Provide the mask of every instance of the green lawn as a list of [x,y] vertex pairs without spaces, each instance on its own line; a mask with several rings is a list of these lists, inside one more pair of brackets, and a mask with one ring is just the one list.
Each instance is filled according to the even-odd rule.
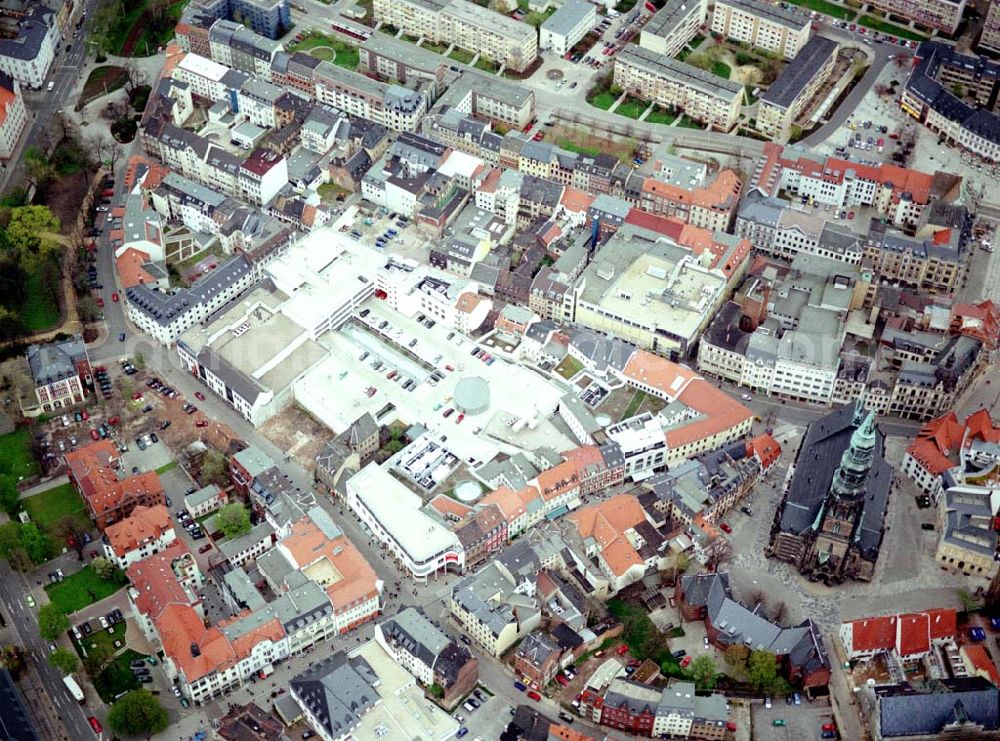
[[327,61],[331,61],[338,66],[353,70],[357,67],[359,60],[359,54],[357,48],[332,36],[314,31],[306,35],[301,42],[293,42],[288,47],[290,51],[297,51],[306,52],[315,57]]
[[[93,680],[94,686],[103,701],[109,704],[113,702],[118,695],[140,687],[130,667],[130,661],[138,659],[145,659],[145,656],[131,649],[127,649],[117,657]],[[104,635],[108,635],[105,630]],[[147,664],[147,668],[152,669]]]
[[583,364],[574,357],[567,355],[563,359],[555,369],[555,372],[567,380],[569,380],[583,369]]
[[74,647],[81,659],[85,657],[90,650],[101,644],[105,644],[112,653],[118,650],[113,646],[116,640],[124,642],[126,630],[126,623],[122,622],[115,625],[112,630],[112,633],[108,633],[106,629],[101,629],[97,620],[91,623],[95,630],[88,636],[83,636],[80,642],[72,639]]
[[608,110],[618,97],[609,91],[604,91],[590,97],[588,97],[588,103],[603,110]]
[[629,418],[635,415],[646,397],[645,391],[637,390],[634,394],[628,405],[623,413],[623,419]]
[[169,471],[176,467],[178,464],[176,460],[167,463],[157,468],[155,472],[160,475]]
[[52,328],[59,323],[61,318],[58,305],[46,288],[42,271],[36,270],[28,275],[25,282],[26,298],[19,311],[20,316],[29,332],[37,332]]
[[82,532],[91,530],[93,526],[82,499],[70,483],[64,483],[22,500],[25,508],[32,520],[40,527],[47,530],[55,545],[61,547],[62,538],[51,530],[63,517],[71,517],[78,531]]
[[68,576],[61,582],[47,585],[45,589],[51,601],[62,609],[66,614],[70,614],[113,594],[126,584],[126,580],[123,574],[106,581],[99,579],[88,564],[79,572]]
[[557,140],[557,146],[568,151],[585,155],[596,156],[604,152],[600,147],[590,147],[578,144],[570,140]]
[[470,64],[475,56],[472,52],[456,47],[448,56],[452,59],[466,65]]
[[556,8],[552,7],[543,13],[533,12],[529,12],[525,17],[523,22],[536,28],[543,24],[555,11]]
[[680,667],[658,630],[644,610],[637,605],[617,599],[608,600],[607,606],[612,615],[619,619],[623,625],[622,641],[629,646],[629,654],[638,660],[652,659],[667,676],[686,677],[690,674]]
[[494,73],[499,67],[491,60],[481,56],[474,66],[478,69],[490,73]]
[[679,61],[684,61],[694,52],[690,48],[686,47],[679,52],[675,58]]
[[0,437],[0,471],[12,476],[15,481],[38,474],[40,470],[38,464],[31,452],[31,432],[29,427],[21,427],[12,432]]
[[336,202],[336,197],[341,194],[345,196],[349,195],[351,191],[331,182],[319,186],[318,193],[323,201],[330,202]]
[[688,46],[692,49],[697,49],[702,43],[705,39],[704,35],[698,34],[689,42]]
[[723,62],[719,61],[713,61],[711,68],[711,72],[717,76],[721,77],[728,80],[731,72],[731,68]]
[[615,109],[615,113],[633,119],[638,119],[648,106],[648,102],[632,98],[628,98]]
[[752,93],[755,86],[747,85],[744,89],[744,104],[749,106],[754,104],[758,100]]
[[644,120],[647,122],[668,125],[672,124],[677,117],[658,107],[654,107]]
[[677,125],[678,126],[686,128],[700,129],[704,128],[703,124],[696,121],[685,114],[681,118]]
[[927,37],[910,29],[902,27],[866,15],[861,17],[857,22],[861,25],[885,33],[891,34],[898,37],[910,40],[921,41],[926,40]]
[[813,10],[817,11],[826,15],[843,20],[853,20],[856,15],[855,11],[824,0],[788,0],[793,4]]

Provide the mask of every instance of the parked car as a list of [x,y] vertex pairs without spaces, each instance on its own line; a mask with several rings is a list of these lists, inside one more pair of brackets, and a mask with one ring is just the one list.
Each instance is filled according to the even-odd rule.
[[541,696],[537,691],[532,690],[527,692],[527,696],[528,698],[537,702],[541,700]]

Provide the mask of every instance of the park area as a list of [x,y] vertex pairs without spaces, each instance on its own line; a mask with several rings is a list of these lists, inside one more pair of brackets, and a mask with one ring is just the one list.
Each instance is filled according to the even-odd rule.
[[176,0],[172,3],[161,0],[121,0],[104,4],[95,12],[87,26],[87,38],[99,45],[106,54],[128,57],[150,56],[155,54],[173,38],[175,27],[188,0]]
[[0,472],[9,475],[16,481],[39,474],[39,466],[31,451],[31,432],[29,427],[21,427],[0,437]]
[[101,579],[89,565],[74,574],[66,576],[64,580],[45,587],[51,602],[57,606],[67,615],[71,614],[89,605],[99,601],[113,594],[126,584],[127,580],[122,572],[116,570],[110,579]]
[[65,483],[26,498],[22,500],[24,508],[28,513],[34,523],[45,530],[54,543],[59,544],[65,541],[65,530],[69,530],[68,525],[72,524],[72,531],[78,533],[87,532],[93,527],[83,501],[70,483]]
[[331,62],[336,65],[347,69],[355,70],[359,62],[359,53],[357,48],[325,34],[315,31],[311,31],[300,40],[289,44],[289,51],[296,51],[306,53],[321,60]]

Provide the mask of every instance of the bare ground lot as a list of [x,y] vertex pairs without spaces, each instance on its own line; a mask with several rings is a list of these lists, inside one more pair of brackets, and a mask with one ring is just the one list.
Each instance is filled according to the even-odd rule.
[[315,467],[315,457],[329,440],[334,436],[330,430],[296,405],[291,405],[267,421],[260,429],[267,439],[289,455],[300,465],[308,471],[313,471]]

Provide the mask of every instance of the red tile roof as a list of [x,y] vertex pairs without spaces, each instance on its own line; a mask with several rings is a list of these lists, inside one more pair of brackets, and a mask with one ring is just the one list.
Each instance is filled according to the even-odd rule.
[[979,676],[986,678],[996,686],[1000,686],[1000,675],[993,660],[985,646],[982,644],[968,644],[961,647],[961,651],[967,664],[970,668],[973,674]]
[[142,266],[150,260],[149,254],[136,248],[130,247],[123,252],[116,260],[116,269],[122,288],[129,288],[141,284],[151,284],[157,280]]
[[852,647],[855,652],[866,652],[895,650],[900,657],[913,656],[929,652],[932,641],[953,638],[957,635],[957,612],[953,609],[935,609],[929,611],[867,618],[850,621]]
[[766,471],[777,461],[780,456],[782,451],[779,442],[770,435],[764,434],[756,437],[750,440],[747,446],[749,454],[757,457],[760,462],[762,469]]
[[896,650],[900,657],[905,657],[923,654],[927,653],[930,649],[929,621],[926,613],[899,614],[897,625],[897,638],[895,644]]
[[1000,429],[993,422],[987,409],[980,409],[961,423],[954,412],[949,412],[925,424],[907,449],[907,453],[929,472],[934,475],[939,475],[959,464],[959,452],[962,445],[978,440],[1000,444]]
[[174,570],[174,564],[180,559],[191,556],[189,549],[182,540],[175,540],[165,549],[130,566],[126,573],[131,584],[131,590],[136,608],[155,622],[161,613],[171,604],[191,605],[200,603],[200,599],[195,594],[188,595]]
[[620,494],[603,502],[583,507],[574,511],[567,516],[570,521],[574,523],[581,538],[593,538],[599,546],[603,560],[615,575],[620,576],[624,574],[633,566],[642,564],[643,560],[628,537],[626,532],[634,529],[639,524],[647,521],[644,510],[636,497],[631,494]]
[[891,649],[895,645],[896,633],[896,616],[881,616],[852,621],[851,636],[852,649],[856,652],[865,652]]
[[140,506],[135,507],[129,516],[120,521],[110,525],[105,530],[105,535],[111,548],[119,558],[147,543],[158,540],[166,533],[174,527],[166,507],[162,505],[152,507]]

